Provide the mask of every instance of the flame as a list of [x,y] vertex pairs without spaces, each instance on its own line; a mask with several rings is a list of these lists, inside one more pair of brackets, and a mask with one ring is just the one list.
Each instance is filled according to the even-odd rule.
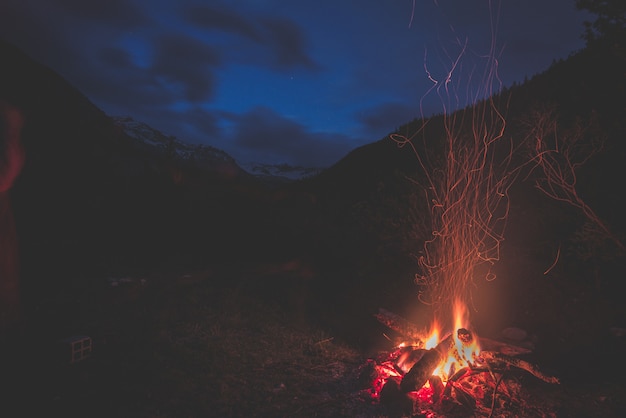
[[427,349],[431,349],[435,347],[439,343],[440,339],[440,327],[438,321],[435,319],[432,324],[431,329],[430,335],[426,340],[424,344],[424,348]]
[[454,305],[455,325],[455,330],[457,331],[453,336],[456,349],[456,352],[460,358],[456,368],[466,367],[474,363],[475,359],[480,353],[479,341],[475,335],[468,333],[461,333],[460,330],[465,330],[470,329],[469,316],[466,306],[461,300],[457,298]]
[[[444,382],[447,382],[450,376],[462,368],[467,367],[473,364],[480,353],[480,346],[477,337],[468,331],[470,327],[469,314],[466,306],[461,300],[457,298],[454,303],[453,313],[454,317],[454,331],[452,337],[453,342],[448,352],[447,357],[437,366],[432,375],[437,376]],[[428,338],[425,338],[424,349],[434,349],[441,341],[441,328],[436,318],[432,323]]]
[[[439,397],[452,376],[460,370],[474,365],[480,353],[480,348],[478,340],[470,331],[469,313],[464,303],[457,298],[452,309],[453,313],[454,334],[452,334],[441,327],[439,318],[434,319],[428,332],[424,332],[418,341],[406,342],[397,345],[395,351],[387,356],[380,359],[378,363],[374,362],[374,374],[370,392],[373,400],[380,400],[380,394],[383,388],[390,380],[399,388],[404,378],[424,357],[430,350],[435,350],[441,355],[433,360],[442,359],[431,375],[439,379],[432,378],[425,382],[422,387],[409,393],[412,398],[424,403],[433,403],[435,394]],[[433,363],[427,362],[431,368]],[[428,359],[433,359],[431,354]]]

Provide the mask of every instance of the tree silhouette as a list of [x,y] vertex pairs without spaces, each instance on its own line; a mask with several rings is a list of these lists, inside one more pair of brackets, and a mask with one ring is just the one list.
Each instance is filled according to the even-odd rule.
[[623,0],[576,0],[576,6],[578,10],[586,10],[597,17],[593,22],[585,21],[586,31],[584,37],[588,43],[603,39],[607,39],[613,41],[618,41],[623,40],[626,33],[626,2]]

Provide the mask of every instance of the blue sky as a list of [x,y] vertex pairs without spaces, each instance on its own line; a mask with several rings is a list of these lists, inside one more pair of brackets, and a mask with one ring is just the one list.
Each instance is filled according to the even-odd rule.
[[[241,162],[283,163],[318,167],[333,164],[355,147],[384,138],[398,126],[420,116],[440,113],[443,109],[470,104],[473,94],[486,86],[482,76],[484,69],[493,69],[496,57],[498,79],[494,79],[494,87],[511,85],[548,68],[555,59],[564,58],[584,46],[582,21],[590,17],[574,9],[575,0],[319,0],[315,1],[283,0],[3,0],[0,10],[0,37],[25,50],[31,57],[57,71],[110,116],[130,116],[187,142],[211,145],[227,152]],[[453,67],[448,92],[438,89]]]

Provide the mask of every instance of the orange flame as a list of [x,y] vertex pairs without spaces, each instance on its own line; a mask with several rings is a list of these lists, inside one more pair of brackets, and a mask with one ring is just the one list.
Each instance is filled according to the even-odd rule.
[[454,307],[455,323],[455,330],[457,331],[453,336],[455,344],[456,350],[461,359],[461,364],[457,365],[461,367],[466,367],[474,363],[475,359],[480,353],[480,349],[478,340],[476,336],[472,334],[469,334],[469,340],[463,341],[457,330],[464,329],[470,329],[469,316],[466,306],[458,299],[456,298]]
[[[453,343],[450,348],[447,357],[438,366],[433,373],[433,375],[440,377],[442,381],[446,382],[452,374],[462,368],[470,366],[474,363],[476,358],[480,353],[480,347],[477,337],[466,331],[470,329],[469,315],[466,306],[461,300],[457,298],[454,304],[454,330],[452,338]],[[434,320],[429,335],[424,344],[424,349],[431,349],[437,346],[441,341],[440,335],[441,329],[437,320]]]
[[426,340],[424,346],[425,349],[431,349],[435,347],[439,343],[440,339],[440,328],[437,320],[435,319],[432,324],[431,329],[430,336]]

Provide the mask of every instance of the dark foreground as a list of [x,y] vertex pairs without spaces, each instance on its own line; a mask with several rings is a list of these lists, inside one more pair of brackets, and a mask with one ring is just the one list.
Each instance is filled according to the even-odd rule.
[[[232,273],[201,271],[139,278],[114,284],[106,280],[100,287],[85,292],[60,324],[58,318],[26,325],[3,340],[1,408],[4,416],[11,416],[116,417],[388,417],[411,416],[411,412],[372,401],[368,391],[371,387],[366,369],[367,359],[392,346],[382,335],[372,319],[372,341],[379,340],[379,344],[360,344],[337,331],[321,325],[289,304],[282,303],[272,296],[273,291],[261,291],[250,274],[238,272],[236,277],[226,277]],[[594,353],[578,358],[571,358],[576,350],[561,347],[546,350],[548,354],[536,358],[537,362],[553,361],[555,351],[562,350],[564,361],[573,361],[560,386],[547,384],[521,372],[514,376],[523,389],[524,401],[533,408],[513,411],[494,409],[491,416],[617,417],[626,416],[626,388],[619,368],[592,374],[594,361],[599,365],[611,364]],[[69,365],[55,348],[57,340],[72,335],[89,335],[93,341],[93,355],[80,362]],[[607,345],[606,355],[626,354],[622,340],[617,340]],[[557,370],[560,365],[544,365],[549,370]]]

